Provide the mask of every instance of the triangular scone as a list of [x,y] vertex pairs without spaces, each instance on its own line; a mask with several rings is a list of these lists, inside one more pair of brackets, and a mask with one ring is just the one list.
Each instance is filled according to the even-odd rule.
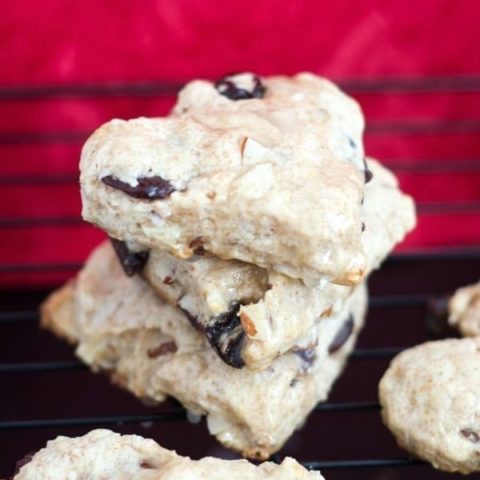
[[[80,162],[83,217],[107,231],[111,237],[167,252],[180,258],[190,258],[199,247],[220,258],[242,260],[310,283],[325,278],[342,285],[354,285],[362,281],[366,268],[366,258],[361,239],[361,203],[369,173],[365,166],[362,142],[363,117],[357,104],[328,81],[306,73],[288,77],[272,77],[259,80],[264,88],[261,95],[235,101],[221,87],[210,82],[193,82],[181,93],[173,115],[165,118],[141,118],[129,121],[113,120],[98,129],[84,145]],[[231,82],[244,81],[232,77]]]
[[94,252],[76,279],[51,296],[42,307],[42,323],[46,327],[78,344],[77,355],[95,370],[107,370],[115,381],[141,398],[159,402],[169,395],[176,397],[189,411],[206,416],[209,430],[219,441],[249,457],[264,459],[280,448],[297,427],[301,426],[316,403],[325,399],[334,381],[340,373],[351,350],[363,321],[366,305],[366,288],[361,284],[346,301],[343,309],[336,315],[324,319],[296,346],[296,350],[278,357],[266,370],[259,372],[229,367],[214,352],[203,336],[194,329],[181,311],[163,302],[140,277],[126,277],[109,243],[105,243]]
[[319,472],[310,472],[291,458],[285,458],[281,464],[267,463],[255,465],[245,460],[226,460],[210,457],[194,460],[179,455],[175,452],[165,449],[153,440],[136,435],[121,435],[105,429],[96,429],[80,437],[73,438],[62,436],[48,442],[45,448],[38,451],[27,464],[21,467],[12,480],[64,480],[68,479],[89,480],[221,480],[235,480],[324,480]]
[[[226,261],[210,255],[197,255],[187,260],[179,259],[166,252],[152,250],[143,272],[144,276],[162,298],[168,302],[181,308],[196,327],[203,331],[221,358],[232,366],[257,370],[267,368],[273,359],[289,350],[323,317],[338,313],[345,299],[351,292],[353,288],[334,284],[324,279],[308,286],[301,280],[288,277],[282,274],[239,261]],[[367,275],[380,264],[393,248],[415,226],[415,211],[412,199],[400,191],[395,177],[377,162],[370,159],[367,164],[374,177],[366,186],[362,212],[363,229],[362,240],[367,257]]]

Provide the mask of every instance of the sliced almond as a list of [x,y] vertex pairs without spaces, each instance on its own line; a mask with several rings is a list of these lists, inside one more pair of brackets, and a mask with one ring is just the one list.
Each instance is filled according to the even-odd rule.
[[249,337],[253,337],[258,333],[254,324],[247,314],[243,312],[240,312],[240,320],[243,327],[246,333]]

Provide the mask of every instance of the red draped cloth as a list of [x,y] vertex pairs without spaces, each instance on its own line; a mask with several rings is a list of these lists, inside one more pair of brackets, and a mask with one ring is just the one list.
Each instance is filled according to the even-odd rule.
[[102,233],[79,221],[78,159],[81,145],[88,133],[110,118],[165,115],[173,103],[175,87],[195,77],[216,78],[228,72],[248,70],[264,75],[310,71],[335,79],[362,104],[367,120],[366,151],[394,168],[403,189],[415,196],[419,207],[419,226],[399,250],[480,245],[480,27],[480,2],[473,0],[374,1],[256,0],[217,2],[203,0],[151,1],[97,0],[44,2],[6,0],[0,1],[0,262],[2,284],[50,284],[70,276],[74,268],[103,237]]

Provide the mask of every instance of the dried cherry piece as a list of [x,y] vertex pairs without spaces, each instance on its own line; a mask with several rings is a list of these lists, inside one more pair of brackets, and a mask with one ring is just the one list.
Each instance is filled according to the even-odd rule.
[[305,348],[296,348],[292,351],[302,359],[303,364],[302,371],[307,372],[314,363],[316,359],[316,353],[315,346]]
[[211,325],[206,326],[200,322],[197,317],[177,304],[177,306],[186,316],[194,328],[205,335],[210,344],[222,360],[229,365],[235,368],[243,368],[245,364],[241,356],[241,352],[245,338],[245,334],[239,316],[237,315],[241,305],[239,302],[234,302],[228,311],[218,315],[214,318]]
[[260,99],[264,97],[266,90],[266,88],[257,75],[252,75],[252,80],[253,86],[251,90],[239,87],[235,82],[235,75],[226,76],[220,79],[215,83],[215,87],[220,94],[234,101],[251,99],[255,98]]
[[130,277],[142,270],[148,260],[149,256],[149,251],[135,252],[131,252],[128,248],[127,243],[113,238],[109,238],[120,262],[126,275]]
[[242,326],[238,313],[241,306],[239,302],[233,303],[228,311],[216,316],[213,323],[205,328],[205,333],[210,343],[222,360],[229,365],[235,368],[242,368],[245,364],[241,356],[241,352],[245,337],[245,333]]
[[470,429],[466,428],[468,429],[464,429],[460,430],[461,435],[468,440],[473,443],[477,443],[480,441],[480,437],[479,433],[475,432],[474,430]]
[[183,312],[189,321],[192,326],[198,331],[204,334],[205,332],[205,328],[203,324],[199,321],[197,317],[190,312],[184,308],[178,303],[177,304],[177,308]]
[[159,176],[145,177],[141,177],[137,178],[137,185],[133,186],[120,180],[116,177],[112,175],[108,175],[101,178],[101,181],[105,184],[113,188],[118,189],[130,196],[139,199],[147,199],[149,200],[164,199],[170,196],[176,190],[170,182]]
[[364,171],[365,183],[367,183],[371,181],[373,177],[373,173],[368,167],[365,156],[363,159],[364,167]]
[[330,354],[331,354],[339,350],[346,342],[352,333],[354,326],[354,320],[351,314],[336,334],[330,345],[328,350]]

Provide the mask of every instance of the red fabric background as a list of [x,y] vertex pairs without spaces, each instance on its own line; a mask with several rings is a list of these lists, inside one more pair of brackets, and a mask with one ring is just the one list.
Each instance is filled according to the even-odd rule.
[[[404,189],[414,195],[420,206],[420,226],[401,248],[408,249],[426,247],[480,244],[480,118],[480,29],[478,25],[480,2],[474,0],[375,1],[371,0],[334,2],[277,0],[213,1],[202,0],[152,1],[58,1],[43,2],[0,0],[0,227],[0,264],[3,284],[57,282],[69,273],[7,273],[8,266],[81,261],[103,234],[71,220],[81,211],[76,180],[80,143],[90,131],[109,118],[165,114],[173,101],[172,95],[66,95],[29,98],[18,94],[12,99],[12,88],[50,85],[133,84],[140,82],[183,82],[196,77],[214,78],[231,71],[249,70],[264,74],[289,73],[308,70],[339,80],[359,79],[376,88],[375,79],[434,78],[425,88],[389,88],[368,93],[350,81],[349,91],[361,102],[369,124],[365,139],[367,152],[394,166]],[[59,226],[48,222],[34,225],[28,219],[56,218],[65,216],[67,224]],[[456,92],[459,83],[471,85]],[[53,182],[51,175],[63,177]]]

